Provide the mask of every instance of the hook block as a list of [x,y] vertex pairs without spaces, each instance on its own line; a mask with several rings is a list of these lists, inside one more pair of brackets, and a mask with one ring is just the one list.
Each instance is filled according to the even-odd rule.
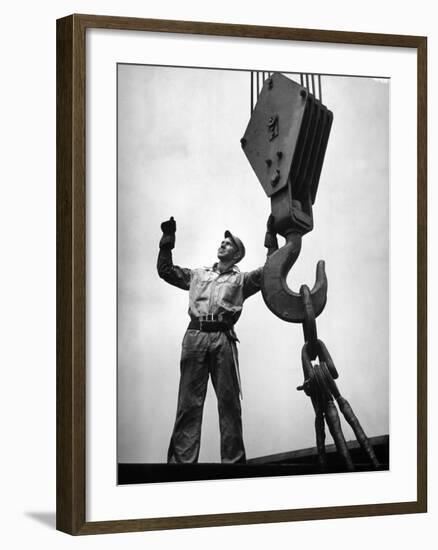
[[[313,228],[312,206],[315,200],[322,167],[333,118],[333,114],[303,86],[279,73],[274,73],[264,84],[244,135],[244,152],[267,196],[271,198],[271,209],[276,221],[276,231],[283,235],[292,230],[305,234]],[[265,159],[276,159],[268,164]]]

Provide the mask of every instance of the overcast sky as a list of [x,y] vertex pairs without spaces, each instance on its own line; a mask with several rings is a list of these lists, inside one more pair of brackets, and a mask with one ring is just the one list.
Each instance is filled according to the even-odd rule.
[[[239,266],[244,272],[264,264],[266,251],[263,246],[266,220],[270,212],[270,203],[242,151],[239,142],[249,121],[249,72],[239,71],[120,65],[118,69],[118,458],[120,462],[165,462],[176,411],[181,343],[188,321],[188,293],[164,283],[157,275],[156,263],[161,222],[173,214],[178,225],[174,262],[192,268],[212,264],[225,228],[242,238],[248,252]],[[334,112],[334,119],[314,210],[314,230],[303,238],[302,252],[288,278],[289,285],[297,292],[301,284],[313,285],[317,260],[325,259],[328,279],[328,302],[317,322],[319,338],[325,342],[339,371],[338,386],[343,396],[349,401],[369,437],[389,433],[389,81],[381,79],[322,76],[323,102]],[[240,366],[244,398],[242,402],[244,437],[248,458],[294,450],[315,445],[314,414],[310,399],[295,389],[303,380],[300,356],[303,343],[302,326],[283,322],[267,309],[259,292],[247,301],[236,329],[239,339]],[[200,461],[220,461],[217,403],[210,383],[204,411]],[[346,439],[355,438],[350,428],[343,422]]]

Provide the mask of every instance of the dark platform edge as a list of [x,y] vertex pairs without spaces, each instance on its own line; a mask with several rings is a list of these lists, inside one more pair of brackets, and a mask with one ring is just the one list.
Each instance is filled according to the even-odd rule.
[[[137,463],[118,463],[118,485],[133,484],[184,481],[210,480],[301,475],[309,475],[341,473],[348,472],[338,454],[334,445],[327,445],[326,450],[328,469],[324,472],[320,471],[317,461],[317,452],[315,447],[250,459],[244,464],[199,463],[195,464]],[[389,471],[389,434],[370,438],[370,442],[381,464],[379,471]],[[369,462],[356,440],[347,443],[357,472],[376,471]]]

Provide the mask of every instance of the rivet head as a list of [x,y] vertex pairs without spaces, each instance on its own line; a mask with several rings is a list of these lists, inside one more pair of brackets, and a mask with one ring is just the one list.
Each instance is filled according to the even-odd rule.
[[244,147],[245,147],[245,146],[247,142],[245,138],[243,136],[240,140],[241,146]]
[[272,186],[276,186],[279,183],[280,179],[280,171],[278,169],[275,171],[275,175],[271,178],[271,182]]

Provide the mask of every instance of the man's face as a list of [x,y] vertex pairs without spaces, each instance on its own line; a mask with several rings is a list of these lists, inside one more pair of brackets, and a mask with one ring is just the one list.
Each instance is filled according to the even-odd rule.
[[238,251],[233,242],[229,237],[225,237],[222,241],[217,253],[218,259],[224,262],[228,262],[238,257]]

